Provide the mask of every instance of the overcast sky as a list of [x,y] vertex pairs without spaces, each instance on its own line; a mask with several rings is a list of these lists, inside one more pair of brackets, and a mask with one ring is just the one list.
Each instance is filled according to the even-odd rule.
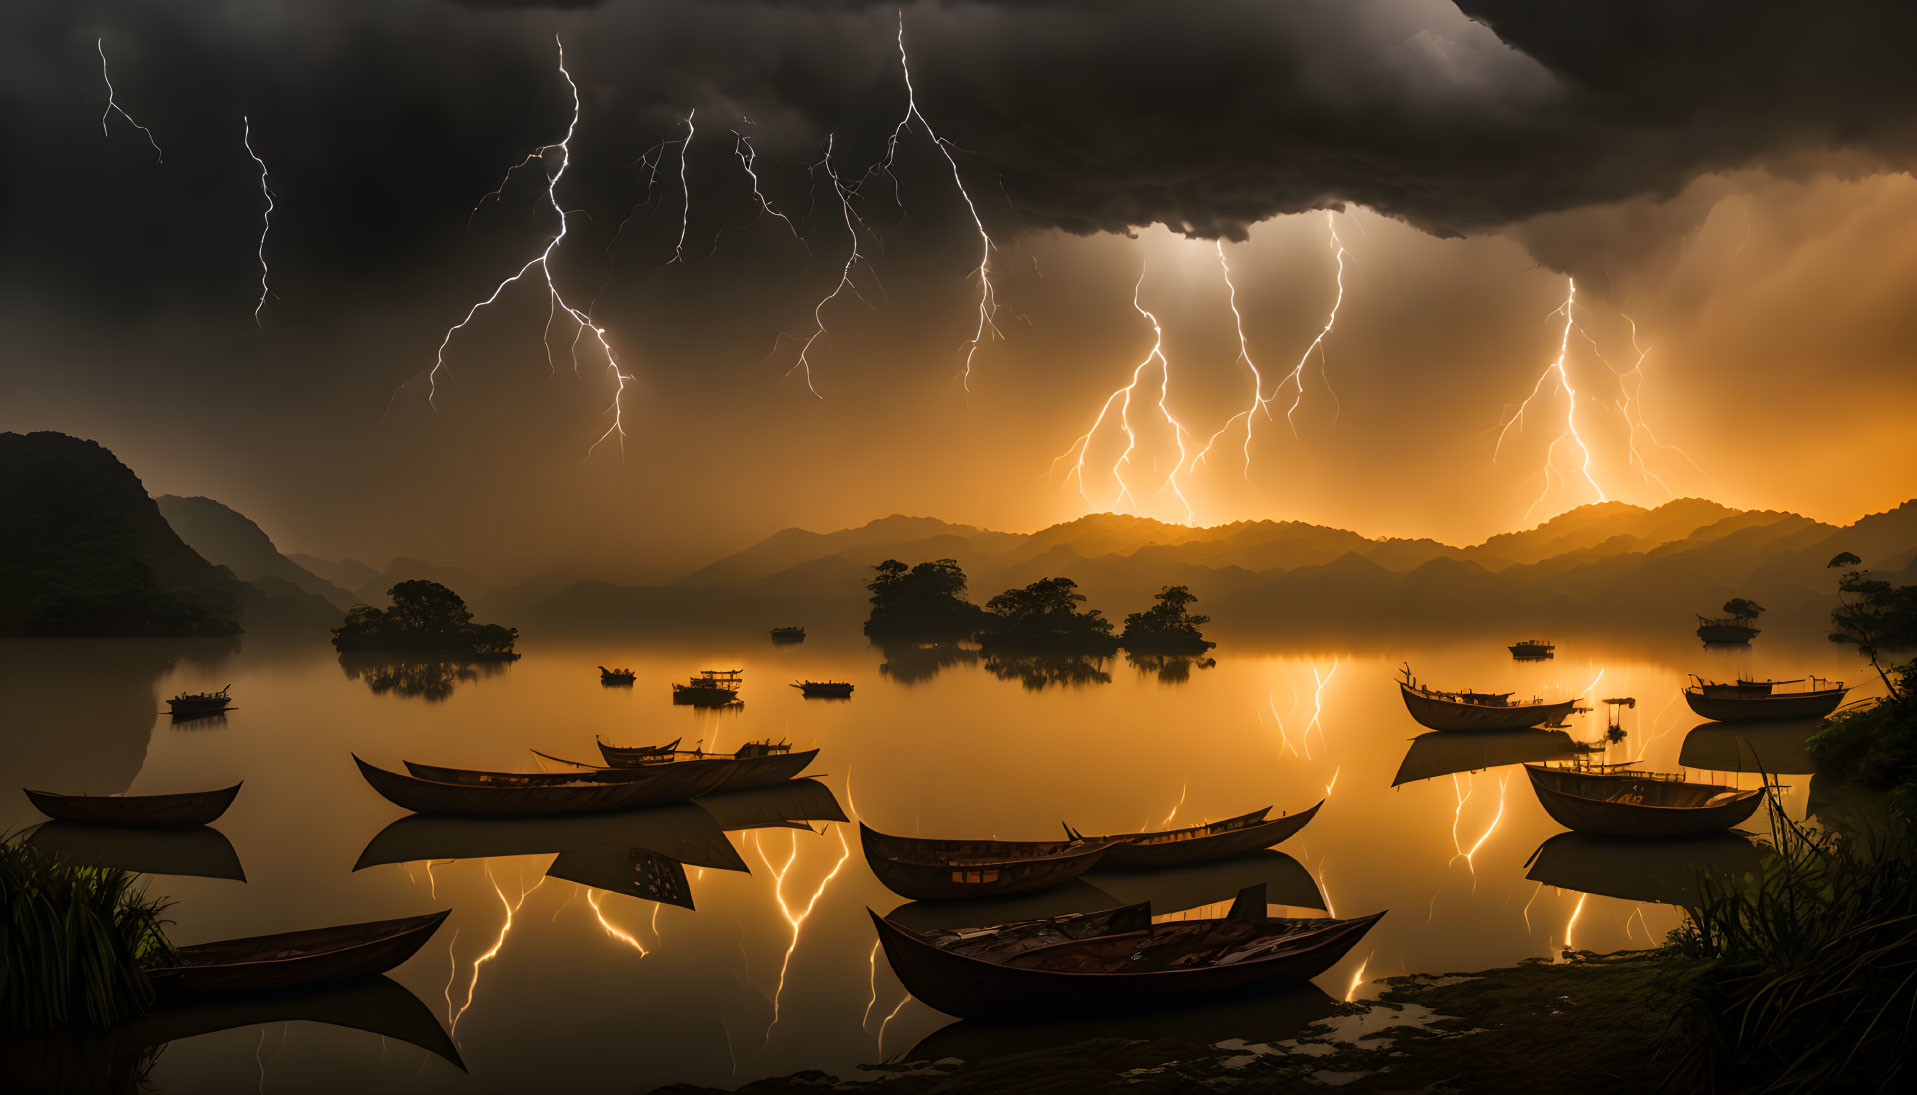
[[[553,4],[446,0],[15,2],[0,10],[0,429],[61,429],[114,448],[158,492],[209,494],[254,517],[288,549],[382,561],[397,553],[522,574],[551,564],[629,575],[665,572],[787,525],[832,529],[896,511],[1025,530],[1094,510],[1123,509],[1205,525],[1255,517],[1467,542],[1603,497],[1655,505],[1675,494],[1847,521],[1917,494],[1917,73],[1909,5],[1588,0],[915,3],[612,0]],[[446,338],[504,280],[546,251],[557,302],[537,265]],[[274,204],[260,301],[263,161]],[[592,315],[617,363],[558,304]],[[974,351],[986,254],[989,327]]]

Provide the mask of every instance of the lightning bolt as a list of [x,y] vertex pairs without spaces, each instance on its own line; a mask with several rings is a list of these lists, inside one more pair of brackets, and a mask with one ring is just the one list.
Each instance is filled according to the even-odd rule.
[[452,1017],[448,1027],[455,1033],[459,1021],[473,1003],[481,966],[495,957],[500,951],[513,926],[515,915],[525,901],[546,880],[544,876],[530,888],[523,890],[518,899],[509,902],[492,871],[490,861],[486,863],[486,873],[505,911],[505,917],[500,930],[491,947],[474,961],[465,1001]]
[[[1505,806],[1509,772],[1500,775],[1498,783],[1498,800],[1493,818],[1483,833],[1468,850],[1463,848],[1457,837],[1457,828],[1465,801],[1471,796],[1472,791],[1467,791],[1458,797],[1458,814],[1454,816],[1454,845],[1459,853],[1452,859],[1463,858],[1475,879],[1474,857],[1476,853],[1495,831],[1501,821]],[[1454,793],[1457,785],[1457,776],[1453,774]],[[1474,790],[1475,777],[1470,781]]]
[[848,860],[850,852],[842,827],[836,827],[841,846],[841,855],[803,907],[796,912],[783,896],[783,889],[787,876],[797,858],[798,842],[796,831],[792,835],[792,851],[783,865],[775,867],[765,852],[755,829],[753,843],[775,880],[774,895],[781,913],[791,927],[791,939],[781,964],[777,985],[772,998],[773,1016],[766,1032],[767,1041],[780,1018],[782,994],[791,960],[799,942],[804,922],[808,919],[826,890]]
[[758,202],[758,212],[771,215],[784,223],[795,239],[804,246],[805,242],[791,219],[773,206],[762,192],[759,177],[756,171],[757,152],[747,137],[735,130],[735,155],[740,161],[744,171],[751,181],[753,198]]
[[1567,296],[1563,305],[1551,314],[1563,313],[1564,320],[1557,357],[1540,374],[1532,390],[1517,408],[1501,425],[1493,456],[1493,464],[1500,457],[1502,445],[1513,428],[1521,426],[1532,403],[1543,391],[1547,381],[1554,379],[1566,396],[1566,412],[1564,428],[1553,438],[1547,448],[1543,468],[1543,489],[1524,513],[1527,521],[1549,495],[1554,481],[1565,479],[1555,468],[1557,450],[1568,435],[1581,457],[1578,470],[1599,502],[1608,501],[1608,497],[1592,475],[1590,450],[1577,430],[1576,414],[1578,394],[1566,369],[1571,333],[1575,325],[1576,303],[1575,278],[1567,278]]
[[1334,657],[1334,663],[1330,670],[1321,677],[1315,664],[1311,667],[1316,684],[1314,694],[1314,708],[1303,735],[1308,745],[1309,734],[1313,728],[1318,730],[1321,742],[1329,746],[1321,720],[1323,691],[1335,675],[1338,667],[1338,660]]
[[1158,494],[1169,488],[1185,508],[1187,525],[1195,525],[1195,513],[1178,483],[1178,475],[1188,459],[1185,441],[1188,431],[1171,413],[1165,404],[1171,367],[1162,350],[1163,332],[1157,316],[1142,306],[1139,296],[1146,274],[1142,269],[1134,289],[1133,306],[1152,328],[1154,339],[1149,352],[1132,370],[1130,381],[1109,394],[1090,428],[1053,461],[1053,470],[1062,461],[1076,457],[1068,479],[1076,477],[1081,495],[1089,505],[1095,505],[1085,490],[1085,462],[1090,445],[1109,416],[1114,403],[1119,405],[1118,422],[1127,439],[1127,446],[1109,470],[1120,490],[1111,505],[1117,507],[1128,502],[1136,510],[1137,500],[1123,474],[1137,448],[1137,435],[1133,428],[1130,415],[1133,399],[1147,370],[1157,364],[1160,386],[1156,407],[1171,427],[1179,454]]
[[1567,923],[1564,949],[1568,951],[1574,949],[1573,939],[1575,926],[1584,906],[1587,894],[1580,894],[1578,901]]
[[1188,780],[1181,788],[1181,794],[1178,801],[1160,824],[1161,828],[1168,827],[1184,804],[1188,796]]
[[164,154],[150,129],[137,121],[117,103],[110,75],[102,37],[96,39],[96,46],[101,60],[102,74],[107,92],[107,101],[101,117],[103,136],[110,136],[108,124],[110,116],[116,113],[146,136],[156,153],[156,163],[164,163]]
[[[429,386],[428,403],[435,409],[440,372],[446,368],[446,351],[456,333],[466,328],[482,310],[495,303],[506,290],[537,268],[544,282],[553,316],[563,310],[578,326],[576,337],[590,332],[601,348],[616,385],[609,413],[613,416],[609,428],[588,448],[588,455],[608,439],[617,436],[622,454],[626,432],[623,425],[623,397],[627,382],[633,378],[620,367],[605,328],[597,325],[588,313],[573,306],[564,296],[553,277],[550,260],[568,234],[568,215],[557,200],[557,187],[570,164],[570,143],[580,119],[580,92],[565,64],[563,42],[555,35],[558,58],[557,70],[565,81],[572,99],[572,115],[562,140],[536,148],[508,173],[500,188],[480,200],[498,196],[517,169],[538,162],[543,170],[551,152],[559,155],[559,168],[546,172],[546,200],[558,218],[558,230],[539,253],[498,284],[489,296],[473,304],[459,322],[448,328],[437,351],[435,363],[428,375]],[[552,366],[548,341],[548,365]]]
[[1676,494],[1664,479],[1649,469],[1643,453],[1638,446],[1638,437],[1641,432],[1656,449],[1674,452],[1707,480],[1711,477],[1682,449],[1661,441],[1644,418],[1642,407],[1642,388],[1645,378],[1644,363],[1651,353],[1651,347],[1640,345],[1637,324],[1629,315],[1619,312],[1629,328],[1632,351],[1635,355],[1631,369],[1621,371],[1611,364],[1588,331],[1580,330],[1596,355],[1617,377],[1621,396],[1616,405],[1626,424],[1629,460],[1647,486],[1654,481],[1670,498]]
[[816,397],[822,398],[813,383],[811,357],[814,346],[826,335],[824,310],[843,293],[849,291],[863,302],[863,297],[852,281],[853,271],[862,261],[859,243],[859,228],[862,223],[852,209],[850,193],[832,163],[831,158],[835,136],[828,135],[822,160],[815,167],[823,168],[838,198],[849,242],[848,253],[841,270],[841,276],[830,292],[818,301],[813,311],[815,330],[802,342],[797,360],[786,373],[788,377],[795,371],[802,372],[808,391]]
[[682,207],[681,230],[674,249],[674,256],[667,264],[683,261],[683,251],[689,225],[690,198],[689,183],[687,177],[687,160],[690,144],[695,134],[694,120],[696,113],[696,108],[689,111],[686,120],[686,135],[680,143],[679,173],[682,190]]
[[271,293],[268,280],[269,272],[264,250],[270,229],[270,216],[276,206],[274,193],[270,188],[267,166],[253,148],[250,141],[250,118],[243,115],[243,143],[248,154],[259,168],[260,188],[266,203],[262,218],[262,228],[257,249],[261,273],[260,280],[260,294],[254,313],[257,327],[263,328],[261,321],[261,313]]
[[1237,360],[1244,363],[1253,381],[1252,399],[1247,408],[1230,418],[1208,441],[1204,449],[1193,457],[1192,466],[1194,470],[1200,465],[1216,443],[1237,421],[1244,420],[1245,428],[1243,447],[1243,474],[1246,481],[1250,482],[1251,448],[1254,422],[1258,412],[1263,411],[1269,417],[1268,401],[1263,393],[1262,374],[1250,354],[1242,317],[1236,301],[1237,293],[1221,238],[1215,242],[1215,249],[1222,276],[1228,291],[1228,304],[1233,316],[1239,348]]
[[1363,978],[1370,958],[1375,952],[1369,953],[1354,973],[1346,994],[1344,1000],[1350,1003],[1354,998],[1358,989],[1364,982]]
[[[601,927],[608,936],[632,948],[643,958],[649,954],[648,949],[635,937],[610,923],[596,900],[596,891],[587,886],[586,891],[587,902],[592,909]],[[658,907],[655,903],[655,914]]]
[[992,277],[991,260],[995,246],[964,183],[949,143],[939,137],[918,107],[910,70],[904,35],[903,14],[899,14],[897,42],[907,97],[906,111],[889,138],[884,159],[873,169],[894,177],[896,194],[896,177],[891,171],[899,140],[916,120],[949,166],[956,187],[967,208],[980,240],[980,260],[973,273],[979,283],[978,322],[972,338],[968,341],[961,380],[964,391],[970,392],[969,382],[974,358],[988,332],[994,336],[1002,337],[995,323],[998,305]]

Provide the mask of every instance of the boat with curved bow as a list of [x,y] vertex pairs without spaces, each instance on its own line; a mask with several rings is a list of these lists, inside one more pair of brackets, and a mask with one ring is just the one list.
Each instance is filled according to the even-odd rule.
[[1729,786],[1688,781],[1679,775],[1632,770],[1620,765],[1589,765],[1558,767],[1526,763],[1525,767],[1541,804],[1554,820],[1574,831],[1616,837],[1663,837],[1694,836],[1728,829],[1748,819],[1765,799],[1765,788],[1742,790]]
[[1101,870],[1154,870],[1222,860],[1270,848],[1286,840],[1307,825],[1323,805],[1323,801],[1298,814],[1268,818],[1271,806],[1217,822],[1166,831],[1117,834],[1087,837],[1065,824],[1068,838],[1079,841],[1110,841],[1116,843],[1097,864]]
[[715,790],[724,773],[707,771],[662,769],[645,777],[615,780],[581,779],[553,782],[547,773],[506,773],[467,771],[470,782],[442,782],[394,772],[374,766],[355,755],[354,759],[365,779],[379,794],[400,807],[417,813],[514,816],[525,817],[624,810],[687,800]]
[[376,977],[410,958],[433,934],[450,913],[450,909],[426,915],[227,940],[180,948],[177,963],[149,971],[155,989],[166,995],[217,990],[286,989]]
[[1028,841],[933,839],[887,835],[860,823],[861,843],[869,866],[882,884],[900,896],[913,900],[941,901],[1032,892],[1067,883],[1095,866],[1118,842],[1107,840]]
[[62,794],[23,788],[23,792],[40,812],[59,821],[124,825],[183,827],[204,826],[219,818],[233,802],[243,784],[237,783],[229,787],[209,791],[156,795],[108,795]]
[[1540,699],[1513,701],[1511,692],[1493,693],[1437,690],[1420,684],[1406,665],[1398,682],[1406,709],[1418,723],[1432,730],[1449,731],[1501,731],[1559,725],[1580,707],[1576,698],[1548,703]]
[[1762,721],[1824,718],[1837,709],[1849,689],[1843,682],[1811,677],[1787,681],[1757,681],[1739,680],[1731,684],[1707,681],[1693,674],[1693,683],[1684,690],[1686,701],[1697,715],[1716,721]]

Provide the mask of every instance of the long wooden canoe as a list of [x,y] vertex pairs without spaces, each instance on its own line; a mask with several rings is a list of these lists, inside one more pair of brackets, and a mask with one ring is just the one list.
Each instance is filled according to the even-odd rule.
[[378,976],[411,957],[433,934],[450,913],[449,909],[427,915],[220,941],[180,949],[178,964],[150,971],[155,988],[165,994],[183,994],[210,990],[281,989],[334,983]]
[[61,821],[131,825],[194,827],[209,824],[223,814],[239,792],[242,783],[218,790],[161,795],[67,795],[29,789],[22,789],[35,807],[48,816]]
[[1407,710],[1416,721],[1430,729],[1444,731],[1501,731],[1532,728],[1557,723],[1573,712],[1580,701],[1573,699],[1551,703],[1512,703],[1504,694],[1448,693],[1400,681],[1399,686]]
[[870,913],[889,962],[909,993],[940,1011],[967,1018],[1021,1014],[1055,1015],[1202,1000],[1230,992],[1306,980],[1324,972],[1360,941],[1384,913],[1351,919],[1298,919],[1265,917],[1262,893],[1245,892],[1224,918],[1152,924],[1149,904],[964,931],[916,931]]
[[560,772],[508,772],[496,770],[477,770],[425,764],[411,761],[403,761],[407,771],[416,778],[434,782],[470,785],[499,785],[552,786],[593,782],[620,782],[638,778],[647,778],[655,773],[653,769],[597,769]]
[[1069,839],[1119,842],[1098,863],[1100,870],[1150,870],[1210,862],[1270,848],[1289,838],[1309,823],[1323,805],[1322,801],[1299,814],[1268,819],[1269,807],[1213,823],[1160,832],[1144,832],[1087,837],[1065,825]]
[[1849,689],[1840,684],[1835,687],[1793,692],[1774,692],[1767,688],[1741,690],[1733,686],[1694,685],[1685,689],[1684,696],[1691,709],[1703,718],[1719,721],[1756,721],[1818,719],[1829,715],[1840,705]]
[[698,766],[723,771],[723,780],[711,791],[738,791],[774,785],[798,776],[818,755],[819,749],[779,752],[755,752],[750,745],[733,754],[661,753],[649,747],[636,750],[608,745],[601,740],[599,747],[607,766],[595,766],[534,751],[539,756],[589,772],[630,771],[650,771],[664,768],[681,769]]
[[861,842],[868,864],[883,885],[910,900],[949,900],[1030,892],[1055,886],[1075,878],[1091,868],[1116,845],[1110,840],[1080,840],[1029,842],[990,840],[945,840],[894,836],[880,833],[860,823]]
[[1571,830],[1610,836],[1641,837],[1691,836],[1728,829],[1746,820],[1765,799],[1764,788],[1746,790],[1635,771],[1595,771],[1554,768],[1529,763],[1525,767],[1541,804],[1554,819]]
[[650,778],[615,781],[579,781],[557,784],[509,778],[510,773],[489,781],[469,784],[442,783],[393,772],[373,766],[355,755],[354,759],[366,781],[387,800],[416,813],[441,814],[498,815],[525,817],[623,810],[686,800],[715,789],[723,773],[663,769]]

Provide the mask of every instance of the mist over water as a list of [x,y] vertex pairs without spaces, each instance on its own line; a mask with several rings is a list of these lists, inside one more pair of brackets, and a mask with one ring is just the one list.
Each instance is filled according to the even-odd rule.
[[[688,909],[548,876],[548,869],[601,882],[600,867],[553,864],[568,839],[522,823],[408,822],[359,778],[349,753],[395,769],[404,759],[474,768],[535,769],[530,749],[596,761],[595,734],[615,744],[683,743],[721,751],[767,737],[822,751],[811,770],[850,820],[899,834],[1049,839],[1064,821],[1087,833],[1179,827],[1268,806],[1291,813],[1328,798],[1318,818],[1273,854],[1162,875],[1100,874],[1004,908],[911,906],[896,914],[918,925],[979,923],[1150,899],[1156,914],[1219,915],[1240,886],[1260,881],[1295,915],[1391,913],[1345,961],[1315,980],[1324,997],[1365,996],[1371,976],[1480,969],[1575,947],[1603,951],[1652,945],[1676,922],[1670,907],[1641,900],[1670,869],[1554,843],[1531,872],[1594,894],[1527,879],[1526,859],[1560,829],[1541,810],[1519,766],[1476,767],[1553,752],[1552,734],[1499,743],[1420,737],[1391,682],[1401,660],[1438,686],[1639,700],[1604,759],[1735,767],[1743,744],[1704,728],[1678,695],[1686,675],[1834,676],[1867,685],[1836,647],[1779,634],[1732,652],[1703,649],[1681,632],[1633,639],[1559,637],[1556,659],[1519,663],[1487,636],[1376,636],[1367,650],[1226,644],[1211,667],[1104,660],[1091,673],[1001,673],[965,649],[876,648],[850,635],[815,635],[801,646],[773,646],[759,634],[678,642],[528,637],[520,661],[481,672],[448,667],[431,695],[382,688],[320,643],[286,646],[245,638],[215,649],[163,640],[4,645],[10,698],[56,687],[79,702],[45,710],[8,702],[0,783],[152,794],[246,782],[217,829],[232,844],[246,878],[162,875],[151,886],[175,899],[173,938],[188,942],[453,908],[449,924],[393,976],[452,1028],[471,1077],[414,1047],[331,1025],[279,1022],[182,1039],[165,1049],[153,1075],[161,1090],[340,1090],[343,1086],[505,1092],[549,1081],[555,1059],[585,1088],[643,1090],[672,1081],[726,1086],[811,1067],[837,1072],[904,1054],[954,1021],[905,996],[874,946],[866,907],[888,915],[906,904],[869,875],[853,824],[767,825],[782,810],[830,817],[826,795],[564,821],[687,863]],[[1277,1038],[1324,1010],[1309,994],[1187,1015],[1209,1037]],[[744,706],[708,712],[670,705],[668,682],[717,667],[745,669]],[[1800,728],[1752,735],[1794,818],[1807,808]],[[222,724],[173,723],[160,714],[164,695],[230,683],[237,703]],[[927,1051],[978,1055],[1004,1035],[969,1024],[944,1031]],[[791,680],[852,679],[852,701],[804,700]],[[1603,707],[1570,720],[1569,740],[1598,740],[1606,730]],[[633,688],[601,687],[597,664],[637,669]],[[39,822],[22,796],[0,810],[11,829]],[[1760,776],[1705,768],[1691,776],[1755,787]],[[55,735],[94,742],[82,755],[50,748]]]

